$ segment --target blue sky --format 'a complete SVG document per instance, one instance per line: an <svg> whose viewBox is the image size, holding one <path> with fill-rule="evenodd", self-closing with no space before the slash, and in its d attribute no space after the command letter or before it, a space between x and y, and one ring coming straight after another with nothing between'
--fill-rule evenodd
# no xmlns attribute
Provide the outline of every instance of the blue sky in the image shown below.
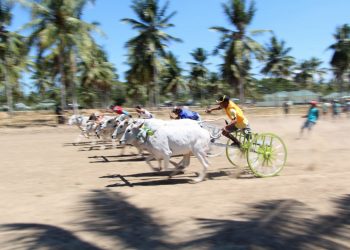
<svg viewBox="0 0 350 250"><path fill-rule="evenodd" d="M350 0L256 0L257 13L249 30L260 29L266 29L274 31L278 38L286 41L287 46L292 48L291 54L299 62L304 59L316 57L324 61L323 67L329 67L329 62L332 52L326 49L334 42L333 37L336 27L346 23L350 23ZM218 43L219 39L219 34L209 30L211 26L229 26L220 4L227 0L170 0L170 6L169 11L177 11L177 15L171 20L175 27L170 29L166 32L182 39L184 43L171 43L168 48L178 57L183 67L188 70L187 62L192 60L189 53L198 47L202 47L211 52ZM125 65L126 57L126 50L124 46L126 41L137 34L135 30L131 30L129 26L120 22L123 17L136 18L130 7L132 0L96 0L96 4L87 7L83 17L85 21L97 21L107 37L96 36L98 43L103 46L108 53L109 58L116 66L120 79L124 80L124 72L129 68ZM29 14L27 10L17 6L14 10L13 29L17 29L29 20ZM208 67L213 71L217 70L217 65L222 62L220 57L211 56L208 61L212 64ZM255 38L260 42L264 44L268 42L269 34ZM166 1L161 0L161 4ZM254 67L259 68L258 64Z"/></svg>

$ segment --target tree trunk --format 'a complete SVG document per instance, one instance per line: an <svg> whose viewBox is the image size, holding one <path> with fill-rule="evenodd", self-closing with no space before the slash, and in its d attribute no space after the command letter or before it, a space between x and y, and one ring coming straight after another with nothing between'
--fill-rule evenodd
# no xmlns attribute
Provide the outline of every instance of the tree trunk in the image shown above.
<svg viewBox="0 0 350 250"><path fill-rule="evenodd" d="M59 64L59 69L61 77L61 106L62 110L65 110L66 108L66 95L65 80L64 63L63 55L63 51L62 49L58 56Z"/></svg>
<svg viewBox="0 0 350 250"><path fill-rule="evenodd" d="M74 57L74 53L72 51L70 54L70 60L71 78L71 84L72 97L72 101L74 113L75 114L77 115L78 113L78 105L76 91L76 62Z"/></svg>
<svg viewBox="0 0 350 250"><path fill-rule="evenodd" d="M241 76L241 78L239 78L239 97L241 105L243 105L245 101L244 88L244 80Z"/></svg>
<svg viewBox="0 0 350 250"><path fill-rule="evenodd" d="M159 91L158 74L156 62L156 58L154 55L153 66L153 73L154 89L154 106L158 108L159 108Z"/></svg>
<svg viewBox="0 0 350 250"><path fill-rule="evenodd" d="M153 106L153 98L154 86L152 86L152 83L150 83L148 89L148 106L151 107Z"/></svg>
<svg viewBox="0 0 350 250"><path fill-rule="evenodd" d="M204 101L203 90L203 83L201 78L200 80L200 84L197 84L198 87L199 85L200 91L201 102L200 107L201 107L205 106L203 105Z"/></svg>
<svg viewBox="0 0 350 250"><path fill-rule="evenodd" d="M9 114L12 115L13 113L13 102L12 89L11 85L8 80L7 69L7 63L5 59L4 65L5 63L4 72L4 79L6 90L7 101L8 109Z"/></svg>

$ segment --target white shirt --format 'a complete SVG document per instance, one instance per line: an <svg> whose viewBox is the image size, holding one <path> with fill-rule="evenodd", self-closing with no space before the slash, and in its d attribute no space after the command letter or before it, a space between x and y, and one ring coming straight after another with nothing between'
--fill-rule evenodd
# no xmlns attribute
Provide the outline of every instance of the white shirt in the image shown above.
<svg viewBox="0 0 350 250"><path fill-rule="evenodd" d="M139 112L139 117L143 119L150 119L155 117L147 110L143 109L143 112L142 110L140 114Z"/></svg>

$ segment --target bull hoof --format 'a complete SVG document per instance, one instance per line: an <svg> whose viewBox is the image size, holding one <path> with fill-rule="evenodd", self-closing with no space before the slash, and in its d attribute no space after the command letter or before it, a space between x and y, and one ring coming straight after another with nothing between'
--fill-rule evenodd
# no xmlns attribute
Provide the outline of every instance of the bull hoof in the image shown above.
<svg viewBox="0 0 350 250"><path fill-rule="evenodd" d="M195 184L203 181L205 179L201 178L195 178L190 181L191 184Z"/></svg>

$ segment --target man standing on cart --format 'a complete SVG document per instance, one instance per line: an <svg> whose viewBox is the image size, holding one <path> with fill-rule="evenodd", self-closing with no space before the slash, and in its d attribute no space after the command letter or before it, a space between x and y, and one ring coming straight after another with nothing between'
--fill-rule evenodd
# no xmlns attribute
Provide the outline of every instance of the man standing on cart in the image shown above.
<svg viewBox="0 0 350 250"><path fill-rule="evenodd" d="M222 134L233 141L232 145L236 145L241 148L241 144L240 142L237 138L233 136L232 132L236 131L236 130L240 129L244 132L245 136L249 138L251 132L250 130L248 121L244 115L242 110L232 101L231 101L229 97L225 95L222 96L220 96L218 100L216 100L219 106L214 108L209 108L205 111L208 113L213 112L211 111L217 110L224 109L227 116L228 116L229 120L229 121L226 126L222 129Z"/></svg>

